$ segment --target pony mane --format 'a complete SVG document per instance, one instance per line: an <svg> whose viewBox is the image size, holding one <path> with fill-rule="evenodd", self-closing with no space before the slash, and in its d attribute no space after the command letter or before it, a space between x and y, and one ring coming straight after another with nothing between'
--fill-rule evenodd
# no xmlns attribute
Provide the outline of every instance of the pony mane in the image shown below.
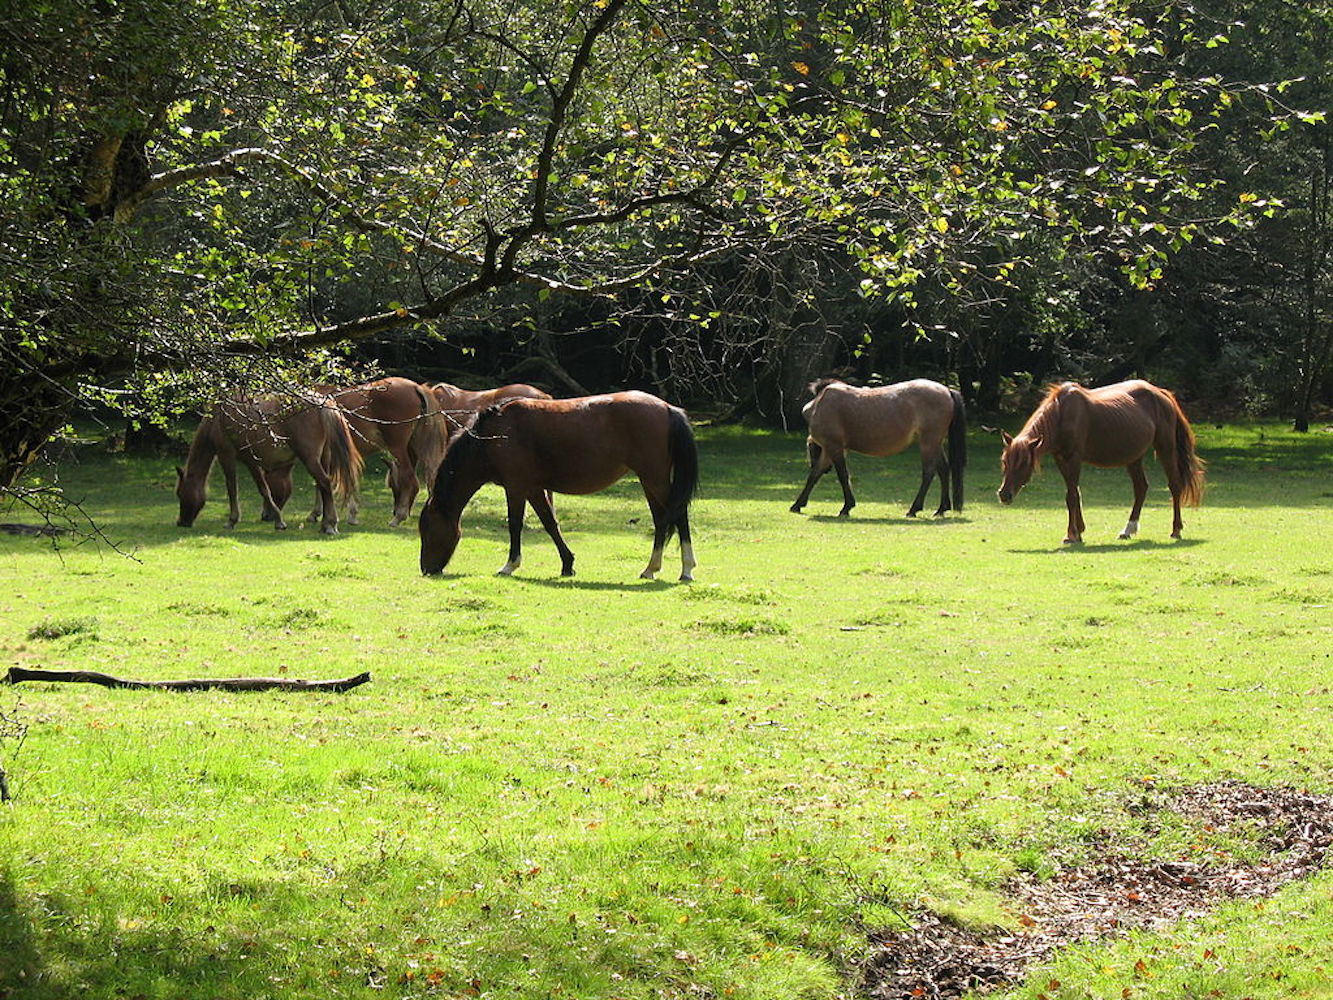
<svg viewBox="0 0 1333 1000"><path fill-rule="evenodd" d="M818 396L824 389L833 384L845 384L842 379L834 377L823 377L813 381L808 385L807 390L813 398Z"/></svg>
<svg viewBox="0 0 1333 1000"><path fill-rule="evenodd" d="M1046 394L1041 402L1028 419L1016 438L1030 439L1044 437L1048 424L1056 418L1060 397L1073 388L1078 388L1076 383L1066 381L1048 385Z"/></svg>

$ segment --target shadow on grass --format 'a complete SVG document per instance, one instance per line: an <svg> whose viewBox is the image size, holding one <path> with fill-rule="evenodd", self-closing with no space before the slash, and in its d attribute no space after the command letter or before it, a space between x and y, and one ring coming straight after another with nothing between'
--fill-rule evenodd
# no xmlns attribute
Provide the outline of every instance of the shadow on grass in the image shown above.
<svg viewBox="0 0 1333 1000"><path fill-rule="evenodd" d="M1186 538L1163 541L1141 538L1130 540L1116 540L1107 542L1087 543L1072 545L1059 544L1045 548L1012 548L1004 550L1014 554L1092 554L1106 552L1129 552L1156 549L1164 550L1193 547L1206 544L1206 540L1197 538Z"/></svg>
<svg viewBox="0 0 1333 1000"><path fill-rule="evenodd" d="M873 516L859 516L854 513L848 517L823 514L809 514L803 515L810 521L819 523L895 525L906 527L936 527L951 524L968 524L973 522L965 516L950 516L938 517L933 516L910 517L905 515Z"/></svg>
<svg viewBox="0 0 1333 1000"><path fill-rule="evenodd" d="M33 928L19 907L14 888L8 874L0 874L0 998L19 1000L54 1000L65 995L56 989L54 984L46 983L40 954L37 948Z"/></svg>
<svg viewBox="0 0 1333 1000"><path fill-rule="evenodd" d="M136 929L108 913L89 908L88 900L69 900L57 894L43 894L38 901L41 917L24 905L10 875L0 872L0 1000L66 1000L70 997L225 996L261 997L274 995L272 974L286 965L285 953L262 939L209 928L193 936L177 928Z"/></svg>
<svg viewBox="0 0 1333 1000"><path fill-rule="evenodd" d="M552 588L565 588L588 591L617 591L622 592L645 591L662 591L689 585L672 579L662 579L646 580L636 577L629 581L590 580L577 577L541 576L526 577L514 576L513 580L524 585Z"/></svg>

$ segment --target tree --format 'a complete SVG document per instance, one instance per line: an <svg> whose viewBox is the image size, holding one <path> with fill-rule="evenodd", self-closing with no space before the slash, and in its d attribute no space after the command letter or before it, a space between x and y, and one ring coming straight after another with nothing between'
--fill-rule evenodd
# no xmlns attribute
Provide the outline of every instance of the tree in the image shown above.
<svg viewBox="0 0 1333 1000"><path fill-rule="evenodd" d="M889 295L910 309L914 285L927 274L954 293L979 280L1001 280L1022 262L994 253L1035 231L1116 253L1136 282L1152 283L1167 252L1203 230L1193 209L1210 179L1191 172L1195 131L1225 109L1216 83L1186 76L1179 55L1196 30L1186 16L1123 0L1016 5L1006 0L804 2L781 10L759 0L544 0L344 0L273 5L253 0L50 0L0 17L0 252L8 268L0 290L0 488L8 488L76 402L134 376L146 392L162 370L203 372L213 392L227 381L227 360L303 352L442 320L501 288L526 288L535 302L554 294L597 296L608 302L691 295L691 282L723 268L760 267L794 249L847 254L863 270L862 293Z"/></svg>

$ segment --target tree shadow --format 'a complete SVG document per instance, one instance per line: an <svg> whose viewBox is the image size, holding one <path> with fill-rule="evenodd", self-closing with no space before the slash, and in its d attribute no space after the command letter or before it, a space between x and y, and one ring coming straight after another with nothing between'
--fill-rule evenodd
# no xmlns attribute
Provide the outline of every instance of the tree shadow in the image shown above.
<svg viewBox="0 0 1333 1000"><path fill-rule="evenodd" d="M25 906L10 874L0 871L0 1000L65 1000L73 996L110 997L133 996L272 996L274 967L289 963L284 950L259 934L244 936L238 931L209 928L192 934L176 927L137 929L81 899L69 899L56 892L43 892L30 908ZM267 885L253 887L260 893L280 896L288 890Z"/></svg>
<svg viewBox="0 0 1333 1000"><path fill-rule="evenodd" d="M8 873L0 873L0 997L4 1000L55 1000L66 995L47 982L42 959L37 946L33 927L19 906L16 892Z"/></svg>

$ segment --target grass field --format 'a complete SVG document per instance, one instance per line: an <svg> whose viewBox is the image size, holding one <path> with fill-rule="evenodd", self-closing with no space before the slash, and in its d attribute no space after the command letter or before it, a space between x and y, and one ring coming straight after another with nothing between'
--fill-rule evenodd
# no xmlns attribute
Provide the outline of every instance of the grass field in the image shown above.
<svg viewBox="0 0 1333 1000"><path fill-rule="evenodd" d="M700 563L694 585L636 579L648 555L651 524L635 483L557 504L580 576L562 581L553 547L533 522L517 576L494 577L506 554L502 495L488 488L469 507L457 556L442 580L418 576L416 528L388 529L388 494L368 476L361 526L332 539L259 525L253 490L243 493L243 525L226 532L220 476L194 530L176 529L172 463L77 450L58 468L63 485L120 548L0 535L0 665L95 670L130 677L373 675L373 683L342 695L135 692L39 683L0 689L0 710L28 724L26 741L0 741L15 800L0 811L0 998L235 997L735 998L745 1000L855 996L869 934L929 907L964 925L1024 931L1005 885L1019 873L1050 874L1109 841L1160 857L1244 856L1247 838L1136 809L1152 791L1229 778L1333 793L1333 433L1296 436L1272 426L1198 427L1211 486L1177 544L1158 468L1138 540L1117 542L1131 498L1121 470L1085 475L1086 546L1064 550L1063 484L1048 467L1010 509L997 505L998 442L975 434L963 517L905 520L917 479L914 457L852 461L860 506L842 522L836 481L822 482L803 516L786 510L805 476L801 438L727 428L701 430L702 491L692 514ZM1333 995L1333 875L1323 873L1264 901L1238 900L1201 919L1066 950L1001 997L1312 997Z"/></svg>

